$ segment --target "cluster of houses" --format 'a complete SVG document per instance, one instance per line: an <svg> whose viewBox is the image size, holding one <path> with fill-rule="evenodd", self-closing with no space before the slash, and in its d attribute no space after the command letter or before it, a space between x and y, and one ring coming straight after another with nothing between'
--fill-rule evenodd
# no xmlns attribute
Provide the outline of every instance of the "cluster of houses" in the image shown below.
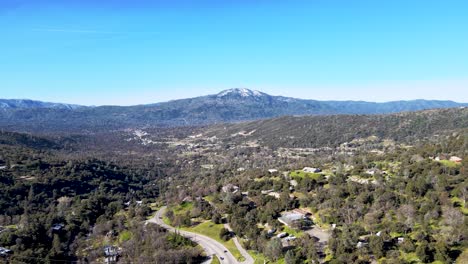
<svg viewBox="0 0 468 264"><path fill-rule="evenodd" d="M455 156L452 156L448 158L443 156L436 156L438 157L433 158L435 157L430 157L430 159L432 159L436 161L447 160L457 163L461 163L463 159L459 157Z"/></svg>
<svg viewBox="0 0 468 264"><path fill-rule="evenodd" d="M374 234L369 234L369 235L360 236L357 243L356 244L356 248L361 248L368 247L369 245L369 241L370 237L374 235ZM384 242L387 242L385 243L402 244L405 240L405 238L403 237L397 237L392 239ZM376 233L375 233L375 236L379 236L379 238L382 234L382 232L380 231Z"/></svg>
<svg viewBox="0 0 468 264"><path fill-rule="evenodd" d="M135 201L135 203L138 207L139 206L143 205L143 201L139 200L141 201ZM123 204L128 207L129 206L131 205L131 201L128 201Z"/></svg>

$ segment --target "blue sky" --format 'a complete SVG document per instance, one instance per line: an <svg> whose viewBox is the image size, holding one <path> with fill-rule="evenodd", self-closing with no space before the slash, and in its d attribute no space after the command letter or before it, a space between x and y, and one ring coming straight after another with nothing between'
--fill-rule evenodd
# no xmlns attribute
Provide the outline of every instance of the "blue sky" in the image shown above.
<svg viewBox="0 0 468 264"><path fill-rule="evenodd" d="M217 0L181 1L176 0L162 1L85 1L0 0L0 98L22 98L92 105L111 104L127 105L156 102L214 93L233 87L244 87L263 91L271 94L316 99L384 101L416 98L452 100L468 103L468 1L442 1L418 0L366 1L333 0L283 1L221 1Z"/></svg>

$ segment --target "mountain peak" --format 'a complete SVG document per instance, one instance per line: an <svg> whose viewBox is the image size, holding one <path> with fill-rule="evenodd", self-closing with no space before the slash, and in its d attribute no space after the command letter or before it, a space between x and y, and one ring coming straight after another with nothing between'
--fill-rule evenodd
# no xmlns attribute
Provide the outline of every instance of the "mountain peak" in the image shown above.
<svg viewBox="0 0 468 264"><path fill-rule="evenodd" d="M257 97L265 95L267 95L263 93L255 90L251 90L246 88L231 88L233 89L228 89L220 92L220 93L217 94L218 97L230 96L235 95L233 96L248 97Z"/></svg>

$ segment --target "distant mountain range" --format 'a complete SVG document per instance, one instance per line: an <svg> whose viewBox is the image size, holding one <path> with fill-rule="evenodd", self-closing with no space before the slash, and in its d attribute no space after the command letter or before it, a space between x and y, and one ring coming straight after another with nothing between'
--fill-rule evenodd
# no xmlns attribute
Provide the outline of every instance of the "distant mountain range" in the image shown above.
<svg viewBox="0 0 468 264"><path fill-rule="evenodd" d="M229 122L234 122L263 119L291 115L367 114L380 114L440 108L448 108L468 106L468 103L458 103L451 101L423 100L399 101L381 103L358 101L324 101L301 99L279 96L273 96L262 92L241 88L236 88L223 91L217 94L146 105L128 106L107 106L91 107L76 105L43 102L28 100L0 100L0 128L17 131L46 132L89 132L141 127L201 125Z"/></svg>
<svg viewBox="0 0 468 264"><path fill-rule="evenodd" d="M82 108L86 106L84 106L71 104L55 103L46 102L30 100L28 99L0 99L0 109L22 109L41 108L64 109L73 109Z"/></svg>

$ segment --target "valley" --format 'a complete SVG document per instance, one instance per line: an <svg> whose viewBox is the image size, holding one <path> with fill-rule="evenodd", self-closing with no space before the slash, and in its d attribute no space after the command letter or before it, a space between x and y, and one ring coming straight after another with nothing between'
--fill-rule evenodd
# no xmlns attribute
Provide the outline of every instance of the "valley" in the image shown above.
<svg viewBox="0 0 468 264"><path fill-rule="evenodd" d="M58 261L124 261L178 263L184 262L257 263L299 263L309 261L332 263L408 263L464 261L466 257L467 181L466 155L467 145L467 109L456 108L381 115L346 115L287 117L231 124L183 127L139 128L100 132L41 134L9 132L1 132L0 186L2 190L0 201L0 246L12 251L5 255L6 259L19 262L33 259L37 262ZM151 250L162 244L165 251ZM159 234L157 239L149 234Z"/></svg>

